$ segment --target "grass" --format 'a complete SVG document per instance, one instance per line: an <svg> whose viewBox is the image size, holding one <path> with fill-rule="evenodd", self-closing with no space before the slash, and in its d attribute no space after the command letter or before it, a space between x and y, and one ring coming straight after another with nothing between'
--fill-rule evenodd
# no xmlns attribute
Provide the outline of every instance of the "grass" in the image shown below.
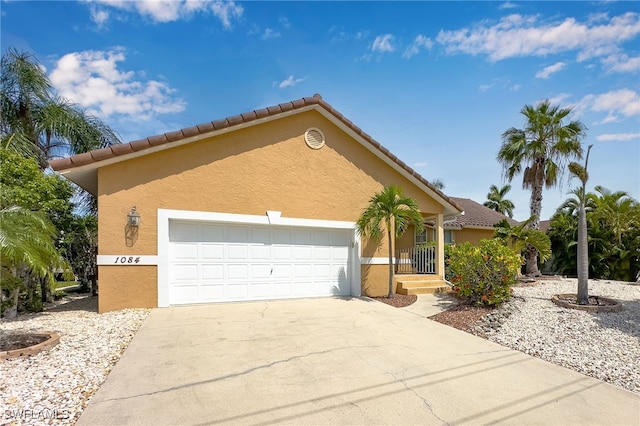
<svg viewBox="0 0 640 426"><path fill-rule="evenodd" d="M79 285L79 282L75 281L58 281L57 283L56 281L55 289L58 289L71 286L75 286Z"/></svg>

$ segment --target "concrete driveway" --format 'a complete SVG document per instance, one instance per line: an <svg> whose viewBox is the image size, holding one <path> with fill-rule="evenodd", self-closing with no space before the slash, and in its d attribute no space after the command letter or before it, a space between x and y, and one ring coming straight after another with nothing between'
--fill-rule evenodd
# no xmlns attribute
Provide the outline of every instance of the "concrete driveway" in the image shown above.
<svg viewBox="0 0 640 426"><path fill-rule="evenodd" d="M418 313L359 298L324 298L314 299L164 308L153 310L123 356L80 418L78 425L152 424L157 425L262 424L388 424L401 425L461 424L640 425L640 399L638 395L429 320Z"/></svg>

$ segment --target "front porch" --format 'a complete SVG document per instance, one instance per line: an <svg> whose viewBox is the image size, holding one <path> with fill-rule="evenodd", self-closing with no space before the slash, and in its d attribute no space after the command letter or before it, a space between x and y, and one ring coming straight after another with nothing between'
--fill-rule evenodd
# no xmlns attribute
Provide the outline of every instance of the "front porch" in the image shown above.
<svg viewBox="0 0 640 426"><path fill-rule="evenodd" d="M396 290L398 294L410 295L415 294L428 294L447 293L451 291L451 288L444 279L444 270L437 274L437 251L435 245L423 244L416 247L402 248L396 249L395 254L394 281Z"/></svg>

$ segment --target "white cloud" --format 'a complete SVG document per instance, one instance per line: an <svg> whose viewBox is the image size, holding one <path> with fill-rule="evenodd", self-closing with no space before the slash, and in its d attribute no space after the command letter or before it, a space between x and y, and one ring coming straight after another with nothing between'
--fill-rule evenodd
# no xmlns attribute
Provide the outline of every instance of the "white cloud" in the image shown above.
<svg viewBox="0 0 640 426"><path fill-rule="evenodd" d="M508 2L502 3L499 7L499 9L511 9L519 7L514 3L510 2L506 1Z"/></svg>
<svg viewBox="0 0 640 426"><path fill-rule="evenodd" d="M630 73L640 71L640 56L634 57L630 57L625 54L614 54L605 58L601 61L604 66L609 72L626 73Z"/></svg>
<svg viewBox="0 0 640 426"><path fill-rule="evenodd" d="M417 169L418 168L423 168L427 166L429 164L426 162L417 162L413 164L413 168Z"/></svg>
<svg viewBox="0 0 640 426"><path fill-rule="evenodd" d="M493 84L483 84L478 87L478 90L483 93L487 91L492 87L493 87Z"/></svg>
<svg viewBox="0 0 640 426"><path fill-rule="evenodd" d="M413 56L417 55L420 51L422 49L430 50L433 46L433 41L429 38L423 35L418 35L414 40L411 46L406 49L402 56L405 58L410 58Z"/></svg>
<svg viewBox="0 0 640 426"><path fill-rule="evenodd" d="M636 139L640 140L640 133L619 133L617 134L605 134L597 136L596 140L605 142L608 141L623 141L636 140Z"/></svg>
<svg viewBox="0 0 640 426"><path fill-rule="evenodd" d="M143 79L133 71L123 71L118 68L119 63L126 60L123 48L109 51L86 51L70 53L59 59L49 76L52 83L62 97L69 99L87 109L88 112L104 119L116 116L126 116L140 120L149 120L157 115L180 112L186 108L185 102L174 96L175 91L165 82Z"/></svg>
<svg viewBox="0 0 640 426"><path fill-rule="evenodd" d="M281 89L287 88L288 87L292 87L305 80L305 78L294 78L291 74L288 78L279 83L275 82L274 85L276 85Z"/></svg>
<svg viewBox="0 0 640 426"><path fill-rule="evenodd" d="M515 14L507 16L492 24L484 21L471 28L464 28L453 31L441 31L435 40L445 46L447 52L451 54L462 53L474 55L486 55L492 62L514 57L531 56L543 56L562 52L577 51L577 60L582 61L591 58L609 55L619 51L621 44L637 37L640 33L640 14L630 12L607 20L603 17L598 21L577 22L575 17L556 22L540 22L540 16L526 16Z"/></svg>
<svg viewBox="0 0 640 426"><path fill-rule="evenodd" d="M391 52L395 51L395 47L393 46L394 36L390 34L383 34L385 35L380 35L375 38L371 48L372 52Z"/></svg>
<svg viewBox="0 0 640 426"><path fill-rule="evenodd" d="M589 94L583 97L575 106L575 110L577 114L581 114L586 111L597 112L603 112L607 114L605 118L594 124L603 124L620 121L622 117L630 117L640 115L640 94L630 89L620 89L597 95L593 94Z"/></svg>
<svg viewBox="0 0 640 426"><path fill-rule="evenodd" d="M565 68L567 64L564 62L558 62L554 64L546 67L543 70L539 71L535 74L535 78L547 79L553 74L560 71Z"/></svg>
<svg viewBox="0 0 640 426"><path fill-rule="evenodd" d="M242 18L243 8L234 1L212 0L138 0L134 1L120 0L91 0L91 19L99 25L104 25L109 17L107 10L113 9L131 13L137 13L141 16L158 23L172 22L183 19L188 19L197 13L212 14L219 19L224 28L231 29L232 21Z"/></svg>
<svg viewBox="0 0 640 426"><path fill-rule="evenodd" d="M278 38L282 35L280 33L270 28L266 28L263 33L261 37L264 40L266 40L274 38Z"/></svg>

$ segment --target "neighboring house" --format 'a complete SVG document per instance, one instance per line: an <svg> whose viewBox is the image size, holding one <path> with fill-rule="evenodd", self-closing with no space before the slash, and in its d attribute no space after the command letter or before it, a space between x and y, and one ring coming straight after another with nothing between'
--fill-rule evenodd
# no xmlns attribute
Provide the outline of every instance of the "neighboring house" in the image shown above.
<svg viewBox="0 0 640 426"><path fill-rule="evenodd" d="M505 219L513 226L518 225L519 222L489 208L470 199L464 198L450 197L454 202L464 210L463 214L445 221L444 225L445 233L445 243L460 243L469 242L473 244L477 244L483 239L492 239L495 232L495 224Z"/></svg>
<svg viewBox="0 0 640 426"><path fill-rule="evenodd" d="M397 184L418 203L424 218L432 223L436 242L428 265L408 271L429 273L440 278L444 275L444 220L461 213L463 209L323 100L317 95L184 129L51 162L53 169L98 197L99 312L134 307L160 307L185 304L340 295L386 295L388 286L387 244L360 239L355 223L373 194L390 184ZM411 237L394 242L397 250L414 247L413 231Z"/></svg>

